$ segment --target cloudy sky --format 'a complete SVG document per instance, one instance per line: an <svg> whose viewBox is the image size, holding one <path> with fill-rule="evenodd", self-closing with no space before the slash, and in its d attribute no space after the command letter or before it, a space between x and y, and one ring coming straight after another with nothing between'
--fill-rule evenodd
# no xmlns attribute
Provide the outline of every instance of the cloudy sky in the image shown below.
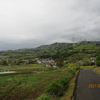
<svg viewBox="0 0 100 100"><path fill-rule="evenodd" d="M41 45L50 44L56 42L72 42L72 37L76 38L75 39L75 42L86 39L86 40L93 41L93 40L98 41L100 40L100 0L0 0L0 46L0 50L4 50L26 48L33 48Z"/></svg>

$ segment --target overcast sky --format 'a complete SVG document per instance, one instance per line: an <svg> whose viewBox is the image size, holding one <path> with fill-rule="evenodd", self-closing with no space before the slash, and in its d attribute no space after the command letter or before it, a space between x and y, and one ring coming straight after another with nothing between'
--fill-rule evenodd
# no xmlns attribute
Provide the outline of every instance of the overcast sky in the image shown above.
<svg viewBox="0 0 100 100"><path fill-rule="evenodd" d="M100 0L0 0L0 50L4 50L26 48L33 48L41 45L50 44L56 42L72 42L72 37L75 37L75 42L86 39L86 40L93 41L93 40L98 41L100 40Z"/></svg>

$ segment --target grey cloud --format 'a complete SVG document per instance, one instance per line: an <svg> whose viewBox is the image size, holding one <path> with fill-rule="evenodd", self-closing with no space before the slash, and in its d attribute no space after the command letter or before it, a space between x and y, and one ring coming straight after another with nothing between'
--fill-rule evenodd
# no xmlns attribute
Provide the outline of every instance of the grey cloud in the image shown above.
<svg viewBox="0 0 100 100"><path fill-rule="evenodd" d="M90 13L100 14L100 7L99 3L100 5L100 0L86 0L88 1L84 0L75 0L75 5L72 7L75 8L79 11L84 11Z"/></svg>
<svg viewBox="0 0 100 100"><path fill-rule="evenodd" d="M88 40L99 40L100 36L99 37L100 29L99 30L100 22L100 15L99 17L100 11L100 1L98 0L61 0L34 0L10 0L8 3L8 0L4 0L0 1L0 38L1 44L0 46L1 50L13 49L28 48L33 48L43 44L49 44L55 42L72 42L72 37L74 36L77 43L80 39L80 38Z"/></svg>

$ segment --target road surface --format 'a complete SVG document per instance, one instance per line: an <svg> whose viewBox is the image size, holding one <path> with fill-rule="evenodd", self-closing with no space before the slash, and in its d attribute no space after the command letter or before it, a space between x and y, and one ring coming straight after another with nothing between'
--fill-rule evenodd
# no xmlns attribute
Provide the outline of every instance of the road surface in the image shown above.
<svg viewBox="0 0 100 100"><path fill-rule="evenodd" d="M78 76L77 81L75 95L74 100L100 100L100 75L96 74L94 71L93 72L91 68L83 68L85 69L81 69Z"/></svg>

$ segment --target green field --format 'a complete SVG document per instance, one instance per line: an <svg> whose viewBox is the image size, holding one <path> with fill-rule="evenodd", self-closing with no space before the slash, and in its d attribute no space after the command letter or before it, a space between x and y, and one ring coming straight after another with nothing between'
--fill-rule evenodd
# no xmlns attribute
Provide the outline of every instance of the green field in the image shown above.
<svg viewBox="0 0 100 100"><path fill-rule="evenodd" d="M58 79L66 75L67 71L68 70L56 70L54 71L41 72L43 71L39 72L41 73L36 73L28 72L28 71L23 73L22 71L22 73L6 74L1 74L0 77L0 100L34 100L42 94L43 94L46 88L50 85L53 80ZM20 66L20 69L18 66L15 68L11 67L13 66L5 67L2 68L6 68L8 70L18 70L23 68L27 69L27 67L30 69L34 69L35 67L36 66L38 68L42 67L40 66L42 65L37 65L39 66L34 65L30 65L30 66L24 66L26 67ZM32 66L33 66L34 66L33 68Z"/></svg>
<svg viewBox="0 0 100 100"><path fill-rule="evenodd" d="M18 65L4 66L0 67L0 69L12 71L21 72L27 72L38 71L42 69L45 65L43 64L32 64L28 65Z"/></svg>
<svg viewBox="0 0 100 100"><path fill-rule="evenodd" d="M60 69L49 71L45 70L44 72L43 69L48 69L42 64L32 64L30 65L22 65L6 66L0 67L0 69L5 69L11 71L16 71L16 73L6 74L0 74L0 100L35 100L43 94L44 94L44 93L49 85L51 85L51 83L55 80L59 79L63 77L70 77L68 76L72 74L68 74L69 70L74 69L75 71L75 68L64 69ZM93 67L91 66L86 66L89 67ZM81 68L83 68L82 66Z"/></svg>

